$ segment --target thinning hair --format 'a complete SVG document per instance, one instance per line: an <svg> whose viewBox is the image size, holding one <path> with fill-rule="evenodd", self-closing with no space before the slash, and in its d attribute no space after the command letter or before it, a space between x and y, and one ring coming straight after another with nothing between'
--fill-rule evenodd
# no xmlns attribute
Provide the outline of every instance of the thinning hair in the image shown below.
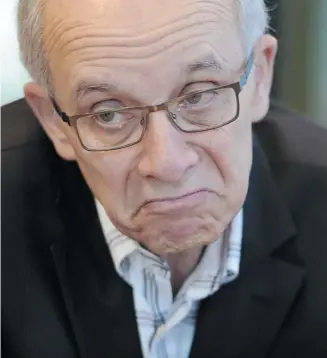
<svg viewBox="0 0 327 358"><path fill-rule="evenodd" d="M35 82L50 89L51 85L50 74L48 63L44 47L44 33L43 12L46 0L19 0L17 18L18 37L21 60L30 75ZM240 10L239 28L245 54L248 56L252 50L258 38L265 33L269 25L269 20L268 11L263 0L236 0Z"/></svg>

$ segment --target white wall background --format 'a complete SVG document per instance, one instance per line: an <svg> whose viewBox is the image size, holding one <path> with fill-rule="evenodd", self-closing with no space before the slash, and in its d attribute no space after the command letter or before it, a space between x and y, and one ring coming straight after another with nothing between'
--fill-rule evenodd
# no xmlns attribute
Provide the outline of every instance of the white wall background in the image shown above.
<svg viewBox="0 0 327 358"><path fill-rule="evenodd" d="M0 15L1 63L1 105L8 103L23 97L23 85L29 80L29 76L21 64L19 59L18 44L16 34L16 14L17 0L1 0L0 7Z"/></svg>

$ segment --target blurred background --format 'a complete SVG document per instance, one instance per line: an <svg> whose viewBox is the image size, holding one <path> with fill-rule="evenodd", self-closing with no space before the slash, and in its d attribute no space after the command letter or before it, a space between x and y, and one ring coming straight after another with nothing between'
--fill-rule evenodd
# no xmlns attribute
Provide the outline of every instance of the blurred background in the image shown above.
<svg viewBox="0 0 327 358"><path fill-rule="evenodd" d="M327 127L327 0L267 0L266 2L270 10L272 32L279 40L279 50L276 67L272 96L293 109L306 114L314 121ZM19 61L16 34L15 15L17 0L3 0L0 5L1 66L1 105L11 102L23 96L22 86L28 80L28 76Z"/></svg>

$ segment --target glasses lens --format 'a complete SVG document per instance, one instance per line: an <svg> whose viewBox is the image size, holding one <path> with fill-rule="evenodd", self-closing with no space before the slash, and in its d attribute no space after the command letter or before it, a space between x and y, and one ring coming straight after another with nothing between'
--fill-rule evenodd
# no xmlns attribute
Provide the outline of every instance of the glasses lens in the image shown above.
<svg viewBox="0 0 327 358"><path fill-rule="evenodd" d="M144 127L143 122L143 114L142 110L134 109L127 109L120 111L110 111L84 116L77 119L76 126L79 137L85 147L91 150L108 150L133 144L140 140L143 134Z"/></svg>
<svg viewBox="0 0 327 358"><path fill-rule="evenodd" d="M173 115L174 121L178 127L185 131L197 131L206 130L226 124L235 118L238 109L237 96L233 88L225 88L221 89L215 89L197 92L185 97L179 102L175 104L175 108L169 108Z"/></svg>

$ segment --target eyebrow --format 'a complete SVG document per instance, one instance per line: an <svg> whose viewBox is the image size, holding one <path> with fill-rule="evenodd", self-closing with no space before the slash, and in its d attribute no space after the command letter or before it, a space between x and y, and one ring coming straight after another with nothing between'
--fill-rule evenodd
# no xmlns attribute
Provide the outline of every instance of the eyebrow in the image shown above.
<svg viewBox="0 0 327 358"><path fill-rule="evenodd" d="M107 93L111 91L116 90L117 87L115 85L104 82L96 83L91 83L87 81L83 80L79 81L74 91L74 96L76 100L80 99L86 95L93 92L98 92Z"/></svg>
<svg viewBox="0 0 327 358"><path fill-rule="evenodd" d="M188 65L187 68L188 72L192 73L197 71L206 70L211 70L216 71L218 72L222 70L222 66L218 61L213 58L213 56L207 56L209 57L202 59L204 60L197 61Z"/></svg>

